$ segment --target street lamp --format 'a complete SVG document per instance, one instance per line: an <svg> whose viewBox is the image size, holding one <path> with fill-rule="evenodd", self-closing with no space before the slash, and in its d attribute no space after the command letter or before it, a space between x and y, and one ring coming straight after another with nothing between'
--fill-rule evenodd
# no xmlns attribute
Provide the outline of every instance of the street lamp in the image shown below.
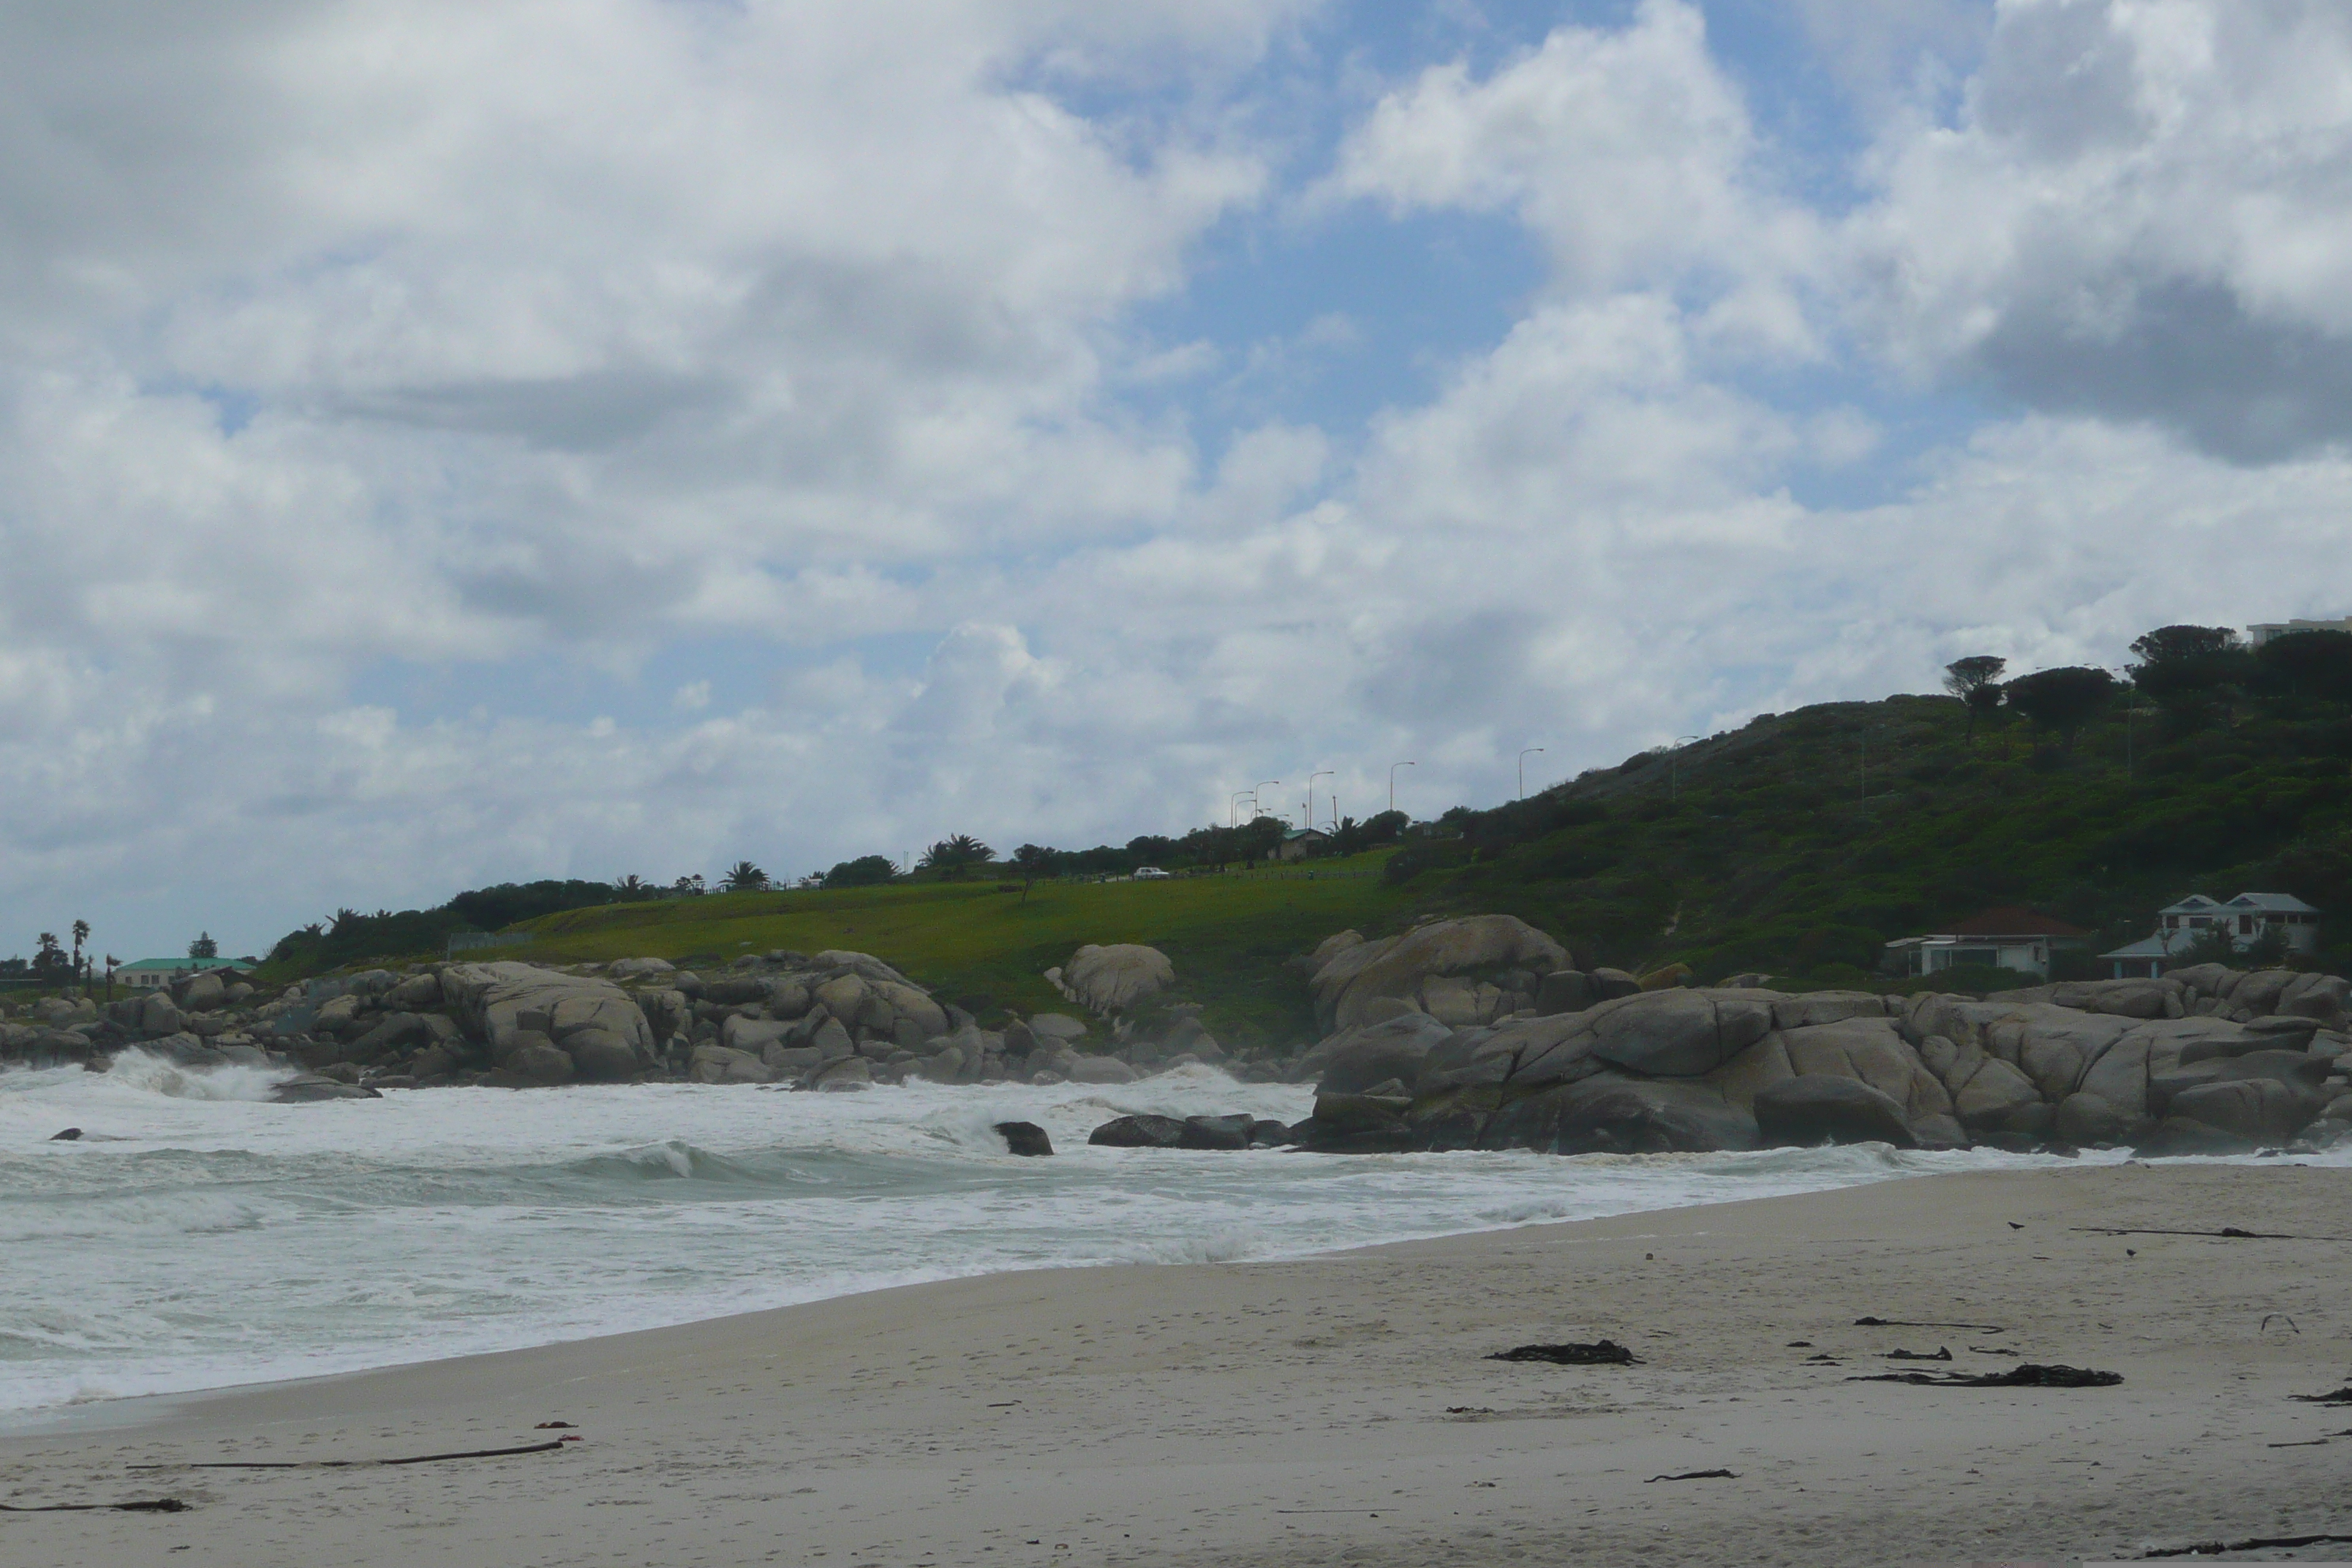
<svg viewBox="0 0 2352 1568"><path fill-rule="evenodd" d="M1678 799L1678 763L1679 750L1684 744L1698 741L1703 738L1694 735L1676 737L1674 748L1670 752L1670 800Z"/></svg>
<svg viewBox="0 0 2352 1568"><path fill-rule="evenodd" d="M1391 814L1395 811L1395 772L1398 767L1418 765L1411 761L1392 763L1389 771L1390 810Z"/></svg>
<svg viewBox="0 0 2352 1568"><path fill-rule="evenodd" d="M1256 792L1269 784L1278 784L1282 782L1277 778L1260 782L1251 791L1254 807L1254 821L1256 816L1263 814L1262 803Z"/></svg>
<svg viewBox="0 0 2352 1568"><path fill-rule="evenodd" d="M1544 752L1545 748L1539 747L1525 748L1518 755L1518 798L1524 799L1524 759L1526 755Z"/></svg>
<svg viewBox="0 0 2352 1568"><path fill-rule="evenodd" d="M1324 776L1334 776L1335 770L1319 770L1311 773L1307 785L1307 818L1306 826L1311 830L1312 826L1312 786L1315 779Z"/></svg>
<svg viewBox="0 0 2352 1568"><path fill-rule="evenodd" d="M1254 795L1252 790L1239 790L1233 793L1229 800L1229 827L1237 826L1237 806L1239 799L1247 795Z"/></svg>

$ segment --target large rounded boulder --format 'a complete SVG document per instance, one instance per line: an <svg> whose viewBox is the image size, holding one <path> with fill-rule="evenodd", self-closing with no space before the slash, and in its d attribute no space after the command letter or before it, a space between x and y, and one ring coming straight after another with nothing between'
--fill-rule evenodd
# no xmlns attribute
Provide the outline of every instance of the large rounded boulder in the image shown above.
<svg viewBox="0 0 2352 1568"><path fill-rule="evenodd" d="M1817 1145L1825 1142L1837 1143L1885 1142L1899 1148L1916 1148L1917 1142L1899 1105L1891 1096L1853 1078L1807 1073L1767 1086L1755 1095L1753 1109L1759 1133L1766 1144Z"/></svg>
<svg viewBox="0 0 2352 1568"><path fill-rule="evenodd" d="M467 1035L488 1048L494 1064L540 1082L562 1081L551 1059L535 1056L528 1067L513 1059L524 1047L546 1046L562 1053L571 1067L569 1077L589 1081L623 1081L655 1060L650 1025L634 999L608 979L572 974L516 962L451 965L442 975L443 992L456 1004Z"/></svg>
<svg viewBox="0 0 2352 1568"><path fill-rule="evenodd" d="M1427 922L1396 937L1324 947L1310 981L1321 1026L1328 1031L1350 1028L1370 1021L1370 1005L1380 997L1402 999L1452 1024L1484 1024L1514 1008L1503 1005L1514 994L1488 977L1508 971L1528 977L1533 983L1518 1005L1532 1007L1539 978L1567 965L1568 952L1557 941L1510 915L1486 915Z"/></svg>
<svg viewBox="0 0 2352 1568"><path fill-rule="evenodd" d="M1060 971L1058 983L1066 997L1101 1016L1125 1011L1171 986L1175 978L1172 963L1163 952L1141 944L1082 945Z"/></svg>

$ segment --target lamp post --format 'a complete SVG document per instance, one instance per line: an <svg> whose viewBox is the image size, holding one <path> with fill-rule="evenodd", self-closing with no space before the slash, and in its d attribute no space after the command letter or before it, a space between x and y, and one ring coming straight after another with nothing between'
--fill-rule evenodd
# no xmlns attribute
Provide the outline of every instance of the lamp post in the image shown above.
<svg viewBox="0 0 2352 1568"><path fill-rule="evenodd" d="M1251 791L1254 806L1254 818L1263 813L1262 803L1259 799L1257 792L1269 784L1278 784L1282 782L1276 778L1260 782Z"/></svg>
<svg viewBox="0 0 2352 1568"><path fill-rule="evenodd" d="M1522 750L1518 757L1518 798L1524 799L1524 759L1526 755L1544 752L1545 747L1532 747Z"/></svg>
<svg viewBox="0 0 2352 1568"><path fill-rule="evenodd" d="M1670 800L1678 800L1678 759L1680 748L1685 743L1697 741L1702 738L1693 734L1676 738L1674 750L1670 753Z"/></svg>
<svg viewBox="0 0 2352 1568"><path fill-rule="evenodd" d="M1229 828L1237 826L1237 807L1239 799L1247 795L1254 795L1252 790L1239 790L1233 793L1229 799Z"/></svg>
<svg viewBox="0 0 2352 1568"><path fill-rule="evenodd" d="M1334 776L1335 770L1319 770L1311 773L1307 785L1307 820L1305 825L1308 830L1312 830L1312 788L1315 779L1324 776Z"/></svg>
<svg viewBox="0 0 2352 1568"><path fill-rule="evenodd" d="M1418 765L1412 762L1399 762L1391 764L1389 773L1389 795L1390 804L1389 808L1391 814L1395 811L1395 772L1399 767Z"/></svg>

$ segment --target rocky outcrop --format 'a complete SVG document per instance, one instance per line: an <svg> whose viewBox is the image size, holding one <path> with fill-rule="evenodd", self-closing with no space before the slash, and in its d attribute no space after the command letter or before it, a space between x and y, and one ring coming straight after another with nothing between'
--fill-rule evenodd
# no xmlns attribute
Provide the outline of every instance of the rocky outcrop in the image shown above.
<svg viewBox="0 0 2352 1568"><path fill-rule="evenodd" d="M1452 1026L1481 1025L1534 1006L1542 977L1567 966L1567 951L1553 939L1510 915L1487 915L1426 922L1395 937L1318 946L1310 980L1318 1018L1324 1029L1347 1029L1370 1021L1370 1007L1380 999L1403 1000Z"/></svg>
<svg viewBox="0 0 2352 1568"><path fill-rule="evenodd" d="M1298 1131L1307 1148L1528 1148L1562 1152L1706 1151L1783 1142L1877 1142L1902 1147L1960 1147L1980 1140L2020 1147L2050 1142L2183 1146L2205 1139L2276 1145L2301 1135L2352 1135L2352 1085L2338 1066L2352 1039L2321 1023L2336 989L2301 977L2276 986L2223 971L2220 976L2046 987L1982 998L1934 994L1902 999L1853 991L1788 994L1753 986L1660 989L1590 1001L1577 1011L1517 1016L1456 1027L1414 1008L1336 1030L1300 1059L1321 1089L1316 1116ZM2202 1005L2218 995L2238 1009L2309 999L2306 1012L2225 1016ZM1582 983L1553 987L1553 997L1594 994ZM1328 965L1374 943L1341 946Z"/></svg>
<svg viewBox="0 0 2352 1568"><path fill-rule="evenodd" d="M1159 950L1139 944L1082 945L1066 963L1047 975L1067 999L1101 1016L1123 1013L1174 984L1173 963Z"/></svg>
<svg viewBox="0 0 2352 1568"><path fill-rule="evenodd" d="M493 1064L537 1082L562 1081L545 1048L560 1051L570 1061L570 1076L583 1081L620 1082L657 1065L650 1026L634 999L610 980L516 963L450 965L440 979L470 1038L487 1047Z"/></svg>
<svg viewBox="0 0 2352 1568"><path fill-rule="evenodd" d="M1916 1147L1917 1142L1903 1106L1889 1095L1853 1077L1808 1073L1772 1083L1758 1092L1753 1108L1759 1137L1768 1143L1787 1144L1885 1142L1902 1148Z"/></svg>

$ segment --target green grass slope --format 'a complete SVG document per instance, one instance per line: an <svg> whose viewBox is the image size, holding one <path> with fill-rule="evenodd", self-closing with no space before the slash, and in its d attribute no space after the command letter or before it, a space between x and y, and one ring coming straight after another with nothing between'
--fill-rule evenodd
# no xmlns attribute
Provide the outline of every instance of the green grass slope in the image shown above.
<svg viewBox="0 0 2352 1568"><path fill-rule="evenodd" d="M1667 757L1641 756L1496 811L1457 816L1463 837L1408 847L1390 868L1419 908L1513 911L1569 942L1581 960L1640 970L1679 960L1708 980L1743 970L1847 984L1877 968L1885 941L1940 929L1990 906L2026 904L2098 932L2102 949L2148 935L2156 909L2194 890L2225 899L2246 889L2293 892L2333 914L2327 959L2342 962L2340 931L2352 925L2352 719L2339 706L2276 704L2190 731L2118 708L2085 728L2070 747L2033 736L2021 720L1980 726L1972 742L1957 700L1897 696L1880 702L1823 705L1762 719Z"/></svg>
<svg viewBox="0 0 2352 1568"><path fill-rule="evenodd" d="M1144 942L1166 952L1176 967L1183 997L1204 1004L1204 1021L1228 1045L1289 1044L1312 1034L1312 1015L1303 980L1283 963L1338 930L1392 927L1415 895L1387 883L1380 874L1388 850L1311 868L1139 882L1036 882L1027 893L1001 891L993 880L919 882L868 889L727 894L569 910L525 923L537 939L528 949L486 951L482 955L569 963L649 954L696 966L719 965L749 951L847 949L872 952L943 996L985 1016L1005 1008L1023 1013L1066 1007L1042 975L1084 943Z"/></svg>

